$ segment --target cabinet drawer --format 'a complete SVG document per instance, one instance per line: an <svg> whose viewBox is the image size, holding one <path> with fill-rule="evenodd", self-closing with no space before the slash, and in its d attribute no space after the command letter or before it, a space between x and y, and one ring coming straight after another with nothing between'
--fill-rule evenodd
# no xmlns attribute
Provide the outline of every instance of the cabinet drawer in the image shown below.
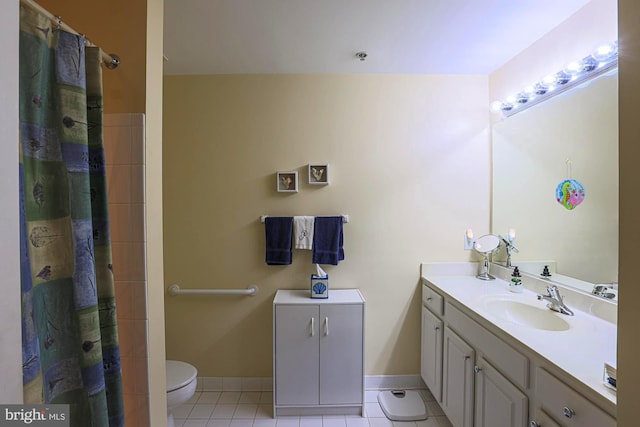
<svg viewBox="0 0 640 427"><path fill-rule="evenodd" d="M422 297L423 305L427 307L432 311L439 316L443 316L443 310L444 300L442 296L430 287L423 285L422 288Z"/></svg>
<svg viewBox="0 0 640 427"><path fill-rule="evenodd" d="M540 408L538 408L535 413L535 418L530 425L532 427L563 427L558 424Z"/></svg>
<svg viewBox="0 0 640 427"><path fill-rule="evenodd" d="M455 330L469 342L474 347L482 353L487 360L491 361L494 366L517 385L525 389L529 387L529 359L514 349L496 336L467 316L454 306L447 302L446 307L446 320L451 328Z"/></svg>
<svg viewBox="0 0 640 427"><path fill-rule="evenodd" d="M600 409L595 406L588 400L561 381L543 369L539 368L537 370L535 395L538 406L540 406L552 417L559 421L563 426L570 427L616 427L616 420Z"/></svg>

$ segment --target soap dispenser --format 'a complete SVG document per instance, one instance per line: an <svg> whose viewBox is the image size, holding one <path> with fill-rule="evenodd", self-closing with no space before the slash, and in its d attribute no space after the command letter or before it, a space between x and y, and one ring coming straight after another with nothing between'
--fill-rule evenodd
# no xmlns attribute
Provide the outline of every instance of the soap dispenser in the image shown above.
<svg viewBox="0 0 640 427"><path fill-rule="evenodd" d="M520 275L519 268L515 266L513 271L511 280L509 284L509 290L512 292L518 293L522 292L523 288L522 280Z"/></svg>

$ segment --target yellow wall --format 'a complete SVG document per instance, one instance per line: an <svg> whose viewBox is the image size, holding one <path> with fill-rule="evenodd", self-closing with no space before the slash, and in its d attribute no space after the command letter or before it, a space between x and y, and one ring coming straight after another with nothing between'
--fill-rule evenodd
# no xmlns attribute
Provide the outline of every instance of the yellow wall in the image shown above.
<svg viewBox="0 0 640 427"><path fill-rule="evenodd" d="M640 351L640 342L638 338L638 326L640 322L640 288L637 284L638 280L638 242L640 238L640 227L638 219L640 204L635 196L640 178L638 163L640 156L640 147L637 142L640 131L640 65L640 4L635 0L619 0L620 56L619 68L620 72L619 88L620 110L620 142L619 146L620 164L620 252L619 271L620 282L628 286L621 286L620 291L618 341L618 376L619 380L618 403L618 427L630 427L638 425L638 410L637 387L640 382L640 368L638 362Z"/></svg>
<svg viewBox="0 0 640 427"><path fill-rule="evenodd" d="M255 282L261 289L256 297L169 297L165 298L167 356L195 363L201 376L271 376L272 359L271 302L277 288L308 288L309 274L314 271L309 251L295 251L291 266L267 266L264 261L264 225L259 222L259 215L319 215L350 214L350 222L344 226L346 259L337 267L327 267L331 288L360 288L367 301L366 330L366 370L368 374L415 374L419 372L420 328L419 263L425 261L466 261L471 255L463 250L463 230L472 226L479 234L488 232L490 191L487 77L481 76L319 75L221 75L215 76L166 76L164 99L164 185L165 283L197 288L245 287ZM308 162L330 163L330 186L309 186L306 169ZM299 170L300 193L277 193L275 172Z"/></svg>
<svg viewBox="0 0 640 427"><path fill-rule="evenodd" d="M55 15L61 16L64 22L102 48L107 53L116 53L121 59L121 64L117 70L105 70L103 74L105 113L145 113L145 87L147 8L147 0L111 0L107 1L93 0L36 0L39 4Z"/></svg>

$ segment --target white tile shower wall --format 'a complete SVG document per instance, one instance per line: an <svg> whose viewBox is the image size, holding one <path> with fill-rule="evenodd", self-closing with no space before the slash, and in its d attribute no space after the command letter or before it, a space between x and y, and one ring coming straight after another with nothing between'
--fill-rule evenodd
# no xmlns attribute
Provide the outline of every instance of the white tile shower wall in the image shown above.
<svg viewBox="0 0 640 427"><path fill-rule="evenodd" d="M125 404L126 424L143 427L149 426L149 407L147 329L148 323L146 294L145 253L145 234L144 220L145 210L144 187L144 159L145 139L143 114L106 114L104 118L104 136L107 167L107 175L112 247L117 306Z"/></svg>

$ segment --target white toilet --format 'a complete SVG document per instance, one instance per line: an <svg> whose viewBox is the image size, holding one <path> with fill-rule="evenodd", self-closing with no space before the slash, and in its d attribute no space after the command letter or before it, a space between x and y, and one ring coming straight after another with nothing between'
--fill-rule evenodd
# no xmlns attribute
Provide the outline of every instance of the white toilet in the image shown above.
<svg viewBox="0 0 640 427"><path fill-rule="evenodd" d="M195 393L197 381L197 369L193 366L185 362L170 360L166 360L167 394L167 427L175 427L173 414L173 410L177 407L187 402Z"/></svg>

